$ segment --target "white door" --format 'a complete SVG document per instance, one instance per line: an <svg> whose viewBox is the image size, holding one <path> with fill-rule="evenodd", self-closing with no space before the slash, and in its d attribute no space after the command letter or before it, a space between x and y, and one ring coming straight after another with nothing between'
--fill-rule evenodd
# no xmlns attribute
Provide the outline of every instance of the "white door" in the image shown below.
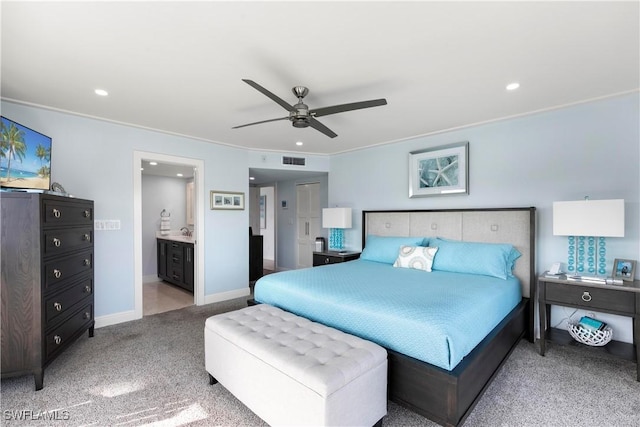
<svg viewBox="0 0 640 427"><path fill-rule="evenodd" d="M301 268L312 267L313 257L313 253L316 237L320 236L321 226L320 191L320 183L312 183L310 184L301 184L296 186L297 222L297 268Z"/></svg>

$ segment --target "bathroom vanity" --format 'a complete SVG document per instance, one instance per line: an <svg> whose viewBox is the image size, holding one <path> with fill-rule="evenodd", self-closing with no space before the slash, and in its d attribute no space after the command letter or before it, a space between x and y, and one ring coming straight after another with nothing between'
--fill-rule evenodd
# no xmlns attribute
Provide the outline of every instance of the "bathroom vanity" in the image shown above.
<svg viewBox="0 0 640 427"><path fill-rule="evenodd" d="M157 273L159 278L182 288L193 293L194 289L194 246L193 242L181 236L169 236L157 239Z"/></svg>

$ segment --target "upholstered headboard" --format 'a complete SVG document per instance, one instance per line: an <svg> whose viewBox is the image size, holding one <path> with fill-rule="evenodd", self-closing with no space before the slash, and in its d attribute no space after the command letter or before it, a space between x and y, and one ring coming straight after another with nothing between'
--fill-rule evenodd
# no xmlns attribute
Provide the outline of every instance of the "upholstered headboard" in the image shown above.
<svg viewBox="0 0 640 427"><path fill-rule="evenodd" d="M365 245L367 235L396 236L437 237L466 241L494 243L511 243L522 255L515 264L514 275L521 281L523 297L533 297L532 292L535 288L535 207L525 208L454 209L441 210L399 211L363 211L362 226L363 233L362 241Z"/></svg>

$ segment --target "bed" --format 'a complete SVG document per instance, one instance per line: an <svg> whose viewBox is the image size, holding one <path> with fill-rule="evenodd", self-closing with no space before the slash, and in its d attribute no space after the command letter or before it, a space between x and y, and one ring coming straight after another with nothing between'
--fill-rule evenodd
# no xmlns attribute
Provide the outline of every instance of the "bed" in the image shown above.
<svg viewBox="0 0 640 427"><path fill-rule="evenodd" d="M535 234L535 208L484 209L405 211L364 211L362 215L363 252L360 260L309 269L294 270L265 276L255 284L255 302L269 304L375 342L387 348L389 356L389 398L443 425L459 425L464 421L522 336L533 341L533 314ZM439 248L431 259L433 271L427 272L414 268L397 268L392 265L398 253L399 244L413 250L426 246ZM508 271L491 260L504 254Z"/></svg>

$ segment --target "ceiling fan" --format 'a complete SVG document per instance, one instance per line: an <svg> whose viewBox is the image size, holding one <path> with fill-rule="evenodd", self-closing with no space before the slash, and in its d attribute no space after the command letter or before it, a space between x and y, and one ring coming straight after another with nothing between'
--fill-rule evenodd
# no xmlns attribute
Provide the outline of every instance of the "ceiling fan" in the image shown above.
<svg viewBox="0 0 640 427"><path fill-rule="evenodd" d="M387 104L386 98L380 99L358 102L337 105L314 109L310 109L307 105L303 103L303 99L309 92L308 88L303 86L295 86L291 90L298 99L298 103L291 105L265 88L251 80L245 79L241 79L245 82L277 103L290 113L288 116L236 126L231 129L235 129L253 125L282 120L289 119L294 127L301 128L311 127L332 138L338 135L315 118L332 114L361 109L385 105Z"/></svg>

